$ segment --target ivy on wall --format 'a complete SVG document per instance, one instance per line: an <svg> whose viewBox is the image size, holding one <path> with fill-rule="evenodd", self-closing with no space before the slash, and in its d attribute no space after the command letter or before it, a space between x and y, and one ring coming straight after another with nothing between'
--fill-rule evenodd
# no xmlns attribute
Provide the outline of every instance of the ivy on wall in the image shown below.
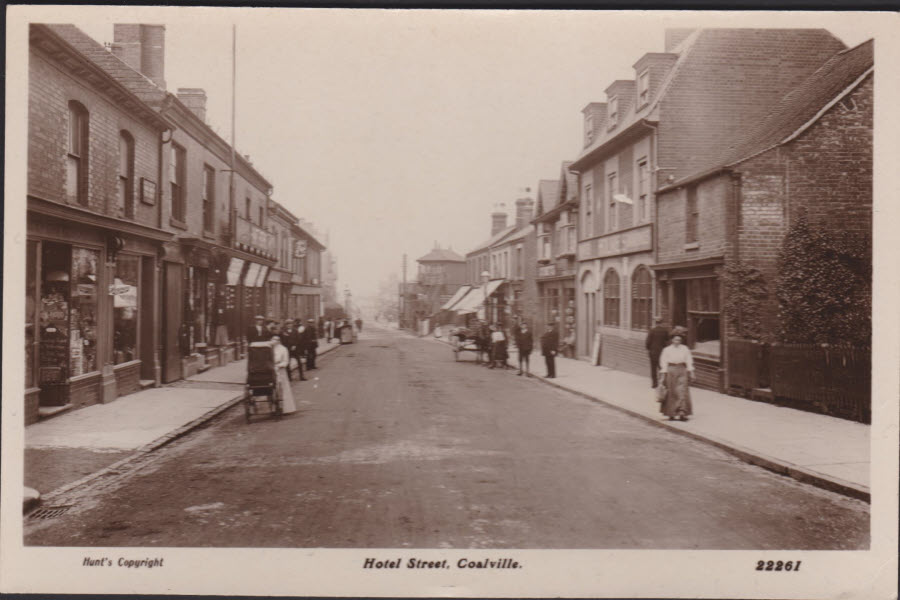
<svg viewBox="0 0 900 600"><path fill-rule="evenodd" d="M724 308L725 315L739 338L763 341L772 341L765 330L763 323L763 308L768 296L768 287L761 272L745 263L738 261L734 261L726 266L724 272L724 282L726 289Z"/></svg>
<svg viewBox="0 0 900 600"><path fill-rule="evenodd" d="M776 288L776 294L779 306L779 341L786 343L846 344L868 346L871 338L871 311L872 305L871 282L871 237L847 232L828 232L813 227L805 214L801 214L788 230L779 255L779 275Z"/></svg>

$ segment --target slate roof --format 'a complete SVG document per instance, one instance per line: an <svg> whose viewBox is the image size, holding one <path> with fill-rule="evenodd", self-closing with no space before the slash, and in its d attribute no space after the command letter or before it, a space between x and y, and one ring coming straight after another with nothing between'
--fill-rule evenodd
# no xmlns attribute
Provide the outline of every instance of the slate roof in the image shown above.
<svg viewBox="0 0 900 600"><path fill-rule="evenodd" d="M540 215L553 209L558 203L560 182L557 180L540 180L538 184L537 201L537 214Z"/></svg>
<svg viewBox="0 0 900 600"><path fill-rule="evenodd" d="M502 240L506 243L513 242L524 238L534 230L534 225L528 225L511 235L508 239Z"/></svg>
<svg viewBox="0 0 900 600"><path fill-rule="evenodd" d="M509 235L515 231L515 224L500 231L484 242L476 246L474 249L467 253L467 256L477 252L494 246L505 239Z"/></svg>
<svg viewBox="0 0 900 600"><path fill-rule="evenodd" d="M46 24L45 26L124 86L144 102L159 107L167 92L158 86L149 78L132 68L95 40L73 25L69 24Z"/></svg>
<svg viewBox="0 0 900 600"><path fill-rule="evenodd" d="M422 257L417 259L417 262L465 262L464 258L452 250L439 248L434 248L427 254Z"/></svg>
<svg viewBox="0 0 900 600"><path fill-rule="evenodd" d="M839 52L778 102L764 119L744 137L731 146L720 159L665 187L670 188L748 159L785 142L817 118L818 113L864 76L874 65L873 40L868 40L855 47Z"/></svg>

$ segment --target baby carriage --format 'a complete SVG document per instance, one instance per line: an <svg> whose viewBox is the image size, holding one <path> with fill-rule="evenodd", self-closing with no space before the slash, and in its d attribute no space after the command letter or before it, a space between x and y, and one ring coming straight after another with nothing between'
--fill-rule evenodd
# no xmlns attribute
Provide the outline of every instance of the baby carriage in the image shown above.
<svg viewBox="0 0 900 600"><path fill-rule="evenodd" d="M246 421L250 423L252 415L267 414L280 418L283 413L281 394L278 388L274 356L274 346L268 342L255 342L250 344L248 351L247 391L245 406ZM260 410L260 404L268 404L268 410L264 412Z"/></svg>

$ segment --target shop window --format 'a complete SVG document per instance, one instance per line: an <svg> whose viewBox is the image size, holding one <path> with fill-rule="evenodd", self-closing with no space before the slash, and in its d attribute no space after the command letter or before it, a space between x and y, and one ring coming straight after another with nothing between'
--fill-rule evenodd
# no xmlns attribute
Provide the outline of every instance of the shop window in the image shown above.
<svg viewBox="0 0 900 600"><path fill-rule="evenodd" d="M37 316L36 307L37 256L38 242L29 239L26 250L26 281L25 314L25 389L35 387L35 360L36 320Z"/></svg>
<svg viewBox="0 0 900 600"><path fill-rule="evenodd" d="M170 155L170 176L172 211L172 217L178 221L185 222L185 192L185 149L173 143Z"/></svg>
<svg viewBox="0 0 900 600"><path fill-rule="evenodd" d="M123 130L119 136L119 156L117 190L118 215L130 219L134 219L134 139L128 132Z"/></svg>
<svg viewBox="0 0 900 600"><path fill-rule="evenodd" d="M88 153L89 129L89 113L79 102L69 101L69 112L66 187L67 197L70 202L76 202L83 205L88 205L87 195Z"/></svg>
<svg viewBox="0 0 900 600"><path fill-rule="evenodd" d="M41 248L41 262L39 324L39 377L38 384L43 387L49 385L65 383L69 376L69 317L72 261L71 246L48 242L43 242Z"/></svg>
<svg viewBox="0 0 900 600"><path fill-rule="evenodd" d="M116 260L116 267L114 281L112 288L113 304L113 344L114 364L120 364L137 359L138 337L138 306L140 271L140 257L136 256L119 254Z"/></svg>
<svg viewBox="0 0 900 600"><path fill-rule="evenodd" d="M72 278L69 332L70 348L70 367L72 378L98 370L97 355L97 317L98 285L98 266L100 255L99 251L83 248L73 247L72 252L72 262L71 266Z"/></svg>
<svg viewBox="0 0 900 600"><path fill-rule="evenodd" d="M619 276L614 270L609 269L604 278L603 290L604 294L604 325L609 326L620 326L619 316L620 312L620 283Z"/></svg>
<svg viewBox="0 0 900 600"><path fill-rule="evenodd" d="M192 345L207 343L207 300L206 296L207 288L207 269L194 267L193 272L192 290L191 309L193 318L192 321Z"/></svg>
<svg viewBox="0 0 900 600"><path fill-rule="evenodd" d="M635 271L632 280L632 329L649 330L652 319L652 279L649 270L643 266L639 266Z"/></svg>

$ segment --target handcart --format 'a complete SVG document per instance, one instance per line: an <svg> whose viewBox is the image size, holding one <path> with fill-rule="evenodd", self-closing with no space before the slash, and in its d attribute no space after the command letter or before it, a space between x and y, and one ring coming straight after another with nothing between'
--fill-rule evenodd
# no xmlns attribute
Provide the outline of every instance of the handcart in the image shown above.
<svg viewBox="0 0 900 600"><path fill-rule="evenodd" d="M245 410L246 422L250 422L253 415L269 415L279 419L283 413L281 393L278 387L274 356L274 346L269 342L254 342L249 345L247 362L248 368L246 390ZM267 405L267 410L263 411L261 405Z"/></svg>
<svg viewBox="0 0 900 600"><path fill-rule="evenodd" d="M356 335L352 325L348 324L343 325L340 329L340 335L339 339L341 344L348 344L352 343L356 341Z"/></svg>
<svg viewBox="0 0 900 600"><path fill-rule="evenodd" d="M450 338L455 361L460 361L459 356L461 352L474 352L476 356L476 362L481 362L484 349L482 345L482 341L475 332L461 328L451 332Z"/></svg>

